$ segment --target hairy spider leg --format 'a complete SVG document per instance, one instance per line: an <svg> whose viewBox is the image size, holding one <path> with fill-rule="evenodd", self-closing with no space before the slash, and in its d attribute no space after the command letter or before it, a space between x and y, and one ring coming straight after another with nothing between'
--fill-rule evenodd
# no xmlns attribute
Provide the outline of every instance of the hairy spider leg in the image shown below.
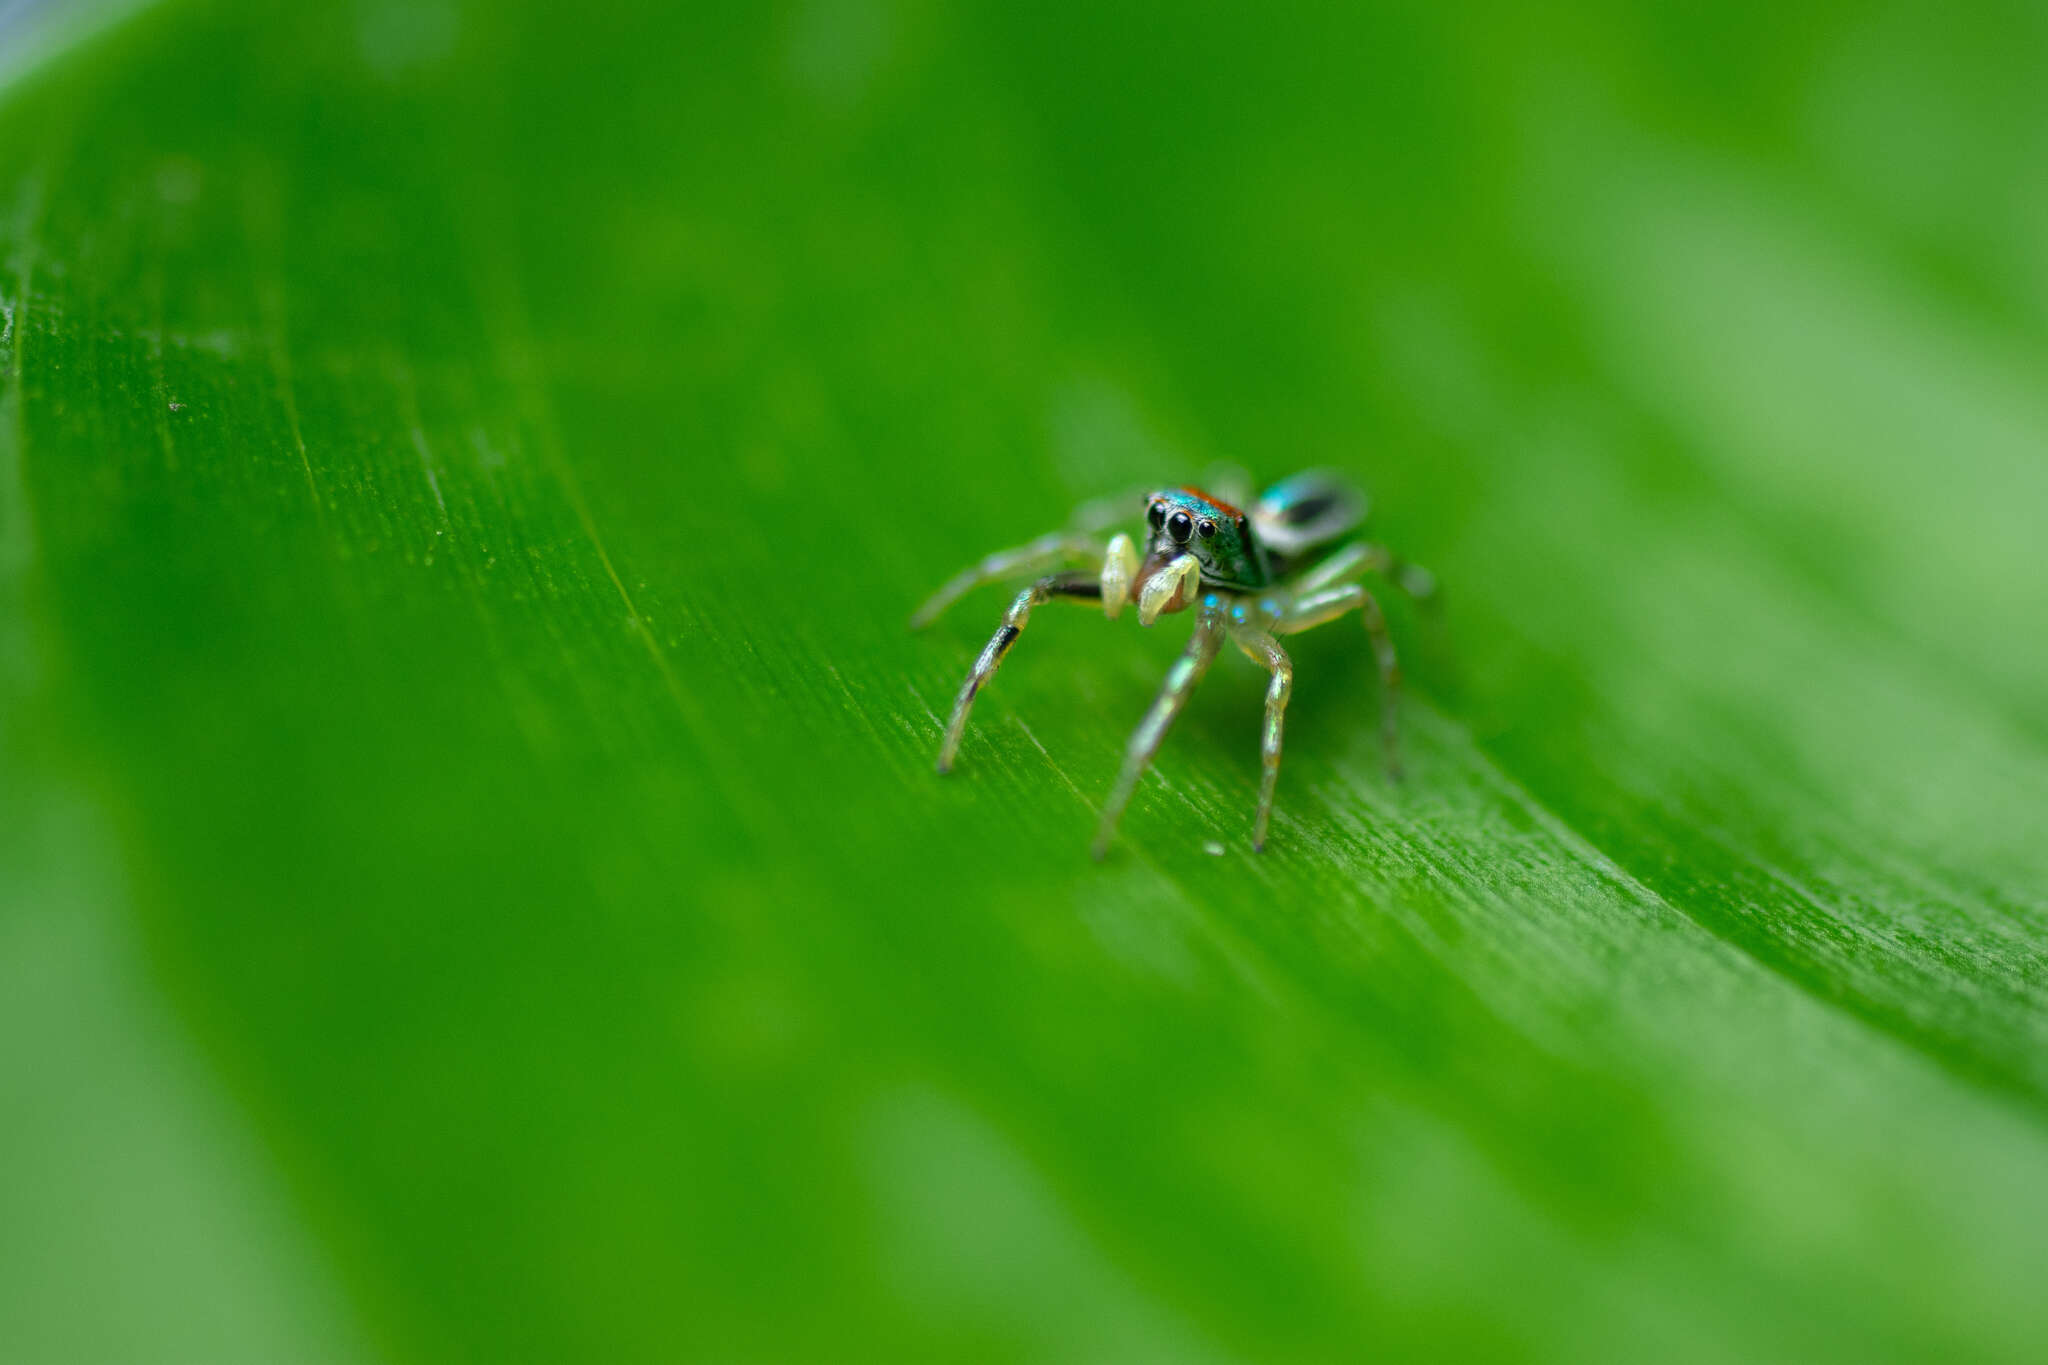
<svg viewBox="0 0 2048 1365"><path fill-rule="evenodd" d="M1353 610L1359 610L1376 659L1382 684L1382 734L1389 774L1397 780L1401 775L1398 747L1398 708L1401 680L1398 657L1381 607L1362 585L1348 584L1314 590L1295 597L1276 629L1277 634L1296 634L1336 619Z"/></svg>
<svg viewBox="0 0 2048 1365"><path fill-rule="evenodd" d="M1224 611L1218 599L1211 597L1203 606L1187 648L1172 665L1150 709L1129 742L1123 767L1104 809L1093 852L1098 862L1105 856L1122 813L1165 736L1217 654L1224 635Z"/></svg>
<svg viewBox="0 0 2048 1365"><path fill-rule="evenodd" d="M1266 840L1280 764L1285 709L1291 693L1293 674L1290 658L1277 640L1266 631L1250 626L1231 626L1231 636L1241 650L1270 673L1261 743L1262 778L1253 839L1254 851L1262 851Z"/></svg>
<svg viewBox="0 0 2048 1365"><path fill-rule="evenodd" d="M1084 574L1070 573L1043 577L1020 593L1007 612L1003 622L975 662L957 695L936 765L941 774L952 768L974 698L983 685L994 675L1014 642L1024 629L1033 608L1055 598L1099 600L1102 588L1096 578Z"/></svg>
<svg viewBox="0 0 2048 1365"><path fill-rule="evenodd" d="M1003 579L1043 573L1060 565L1080 561L1100 563L1106 548L1101 538L1076 531L1065 530L1046 534L1022 546L993 553L958 574L928 600L912 616L910 626L914 631L928 626L960 598L976 587Z"/></svg>

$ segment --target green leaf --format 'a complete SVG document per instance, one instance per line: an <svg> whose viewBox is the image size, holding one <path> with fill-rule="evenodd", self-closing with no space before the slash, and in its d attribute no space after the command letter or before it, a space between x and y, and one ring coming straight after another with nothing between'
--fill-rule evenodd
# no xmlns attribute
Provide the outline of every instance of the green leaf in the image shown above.
<svg viewBox="0 0 2048 1365"><path fill-rule="evenodd" d="M1230 15L1158 5L489 6L370 0L348 5L162 4L16 83L0 105L0 1028L2 1334L8 1358L405 1359L2028 1359L2048 1333L2048 581L2037 548L2048 489L2038 35L1992 13L1651 14L1616 4L1571 25L1421 7ZM1222 660L1143 785L1103 866L1085 849L1127 737L1186 631L1045 607L977 708L956 773L931 772L944 710L1002 607L991 589L916 636L907 613L962 563L1059 525L1078 501L1216 464L1346 467L1373 493L1375 530L1446 584L1440 621L1388 601L1407 662L1406 781L1387 779L1366 641L1350 623L1301 636L1272 845L1250 852L1263 676Z"/></svg>

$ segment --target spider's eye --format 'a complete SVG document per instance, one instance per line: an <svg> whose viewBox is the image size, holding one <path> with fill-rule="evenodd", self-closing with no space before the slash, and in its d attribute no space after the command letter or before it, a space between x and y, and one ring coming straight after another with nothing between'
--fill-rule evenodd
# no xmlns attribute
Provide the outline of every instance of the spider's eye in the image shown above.
<svg viewBox="0 0 2048 1365"><path fill-rule="evenodd" d="M1147 516L1150 524L1155 531L1160 528L1164 521L1166 515L1164 505L1155 501L1149 506Z"/></svg>
<svg viewBox="0 0 2048 1365"><path fill-rule="evenodd" d="M1196 530L1198 535L1205 540L1213 538L1217 530L1216 526L1212 521L1205 519L1198 523Z"/></svg>
<svg viewBox="0 0 2048 1365"><path fill-rule="evenodd" d="M1169 532L1176 541L1185 544L1192 534L1193 520L1186 511L1175 511L1168 520L1167 525Z"/></svg>

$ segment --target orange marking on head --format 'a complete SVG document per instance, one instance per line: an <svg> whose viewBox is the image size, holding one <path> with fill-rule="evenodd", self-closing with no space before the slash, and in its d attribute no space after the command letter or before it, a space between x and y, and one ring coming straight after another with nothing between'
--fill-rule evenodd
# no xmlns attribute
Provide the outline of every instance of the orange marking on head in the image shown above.
<svg viewBox="0 0 2048 1365"><path fill-rule="evenodd" d="M1239 509L1210 494L1201 488L1190 485L1182 485L1178 490L1192 495L1208 503L1224 514L1236 519L1243 519L1244 515Z"/></svg>

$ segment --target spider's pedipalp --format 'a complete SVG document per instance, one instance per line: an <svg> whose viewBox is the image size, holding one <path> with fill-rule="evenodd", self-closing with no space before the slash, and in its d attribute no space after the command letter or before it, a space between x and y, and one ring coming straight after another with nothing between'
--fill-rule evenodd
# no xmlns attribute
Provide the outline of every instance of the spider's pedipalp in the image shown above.
<svg viewBox="0 0 2048 1365"><path fill-rule="evenodd" d="M1152 574L1139 589L1138 614L1141 625L1151 626L1160 615L1177 601L1186 602L1193 597L1200 584L1201 563L1193 554L1182 554Z"/></svg>
<svg viewBox="0 0 2048 1365"><path fill-rule="evenodd" d="M1139 558L1130 535L1120 533L1111 540L1105 553L1100 578L1101 595L1105 616L1115 619L1130 599L1132 586L1139 568Z"/></svg>

